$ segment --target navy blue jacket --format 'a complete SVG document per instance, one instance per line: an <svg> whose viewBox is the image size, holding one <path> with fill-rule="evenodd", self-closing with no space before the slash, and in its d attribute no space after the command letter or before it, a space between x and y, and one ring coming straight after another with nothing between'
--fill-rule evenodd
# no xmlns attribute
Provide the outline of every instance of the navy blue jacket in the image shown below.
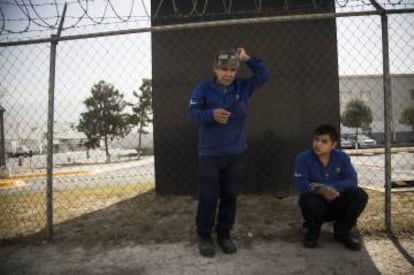
<svg viewBox="0 0 414 275"><path fill-rule="evenodd" d="M296 158L294 173L294 177L296 185L300 193L310 192L309 184L313 182L320 183L330 186L340 192L350 188L355 188L358 184L357 175L348 155L342 151L337 149L332 150L328 164L325 168L312 148L307 150L302 152Z"/></svg>
<svg viewBox="0 0 414 275"><path fill-rule="evenodd" d="M253 72L253 76L246 78L238 78L237 76L231 85L224 87L216 83L215 79L212 79L200 82L193 91L189 105L189 111L191 119L198 127L198 151L200 156L223 156L241 153L247 148L246 143L245 122L249 97L253 94L254 90L266 82L269 77L269 72L260 59L251 57L246 63ZM213 117L213 109L222 108L228 110L231 114L227 124L221 124L215 121Z"/></svg>

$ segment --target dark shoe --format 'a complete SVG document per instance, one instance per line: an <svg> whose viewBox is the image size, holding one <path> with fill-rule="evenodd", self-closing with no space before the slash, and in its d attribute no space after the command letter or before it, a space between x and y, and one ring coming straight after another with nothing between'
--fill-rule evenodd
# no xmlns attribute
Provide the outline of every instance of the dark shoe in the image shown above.
<svg viewBox="0 0 414 275"><path fill-rule="evenodd" d="M215 249L214 244L212 240L211 236L198 236L198 247L200 255L207 257L213 257L215 254Z"/></svg>
<svg viewBox="0 0 414 275"><path fill-rule="evenodd" d="M334 239L339 242L341 243L347 248L354 251L358 251L361 250L361 244L358 238L354 236L350 233L345 233L343 234L334 234Z"/></svg>
<svg viewBox="0 0 414 275"><path fill-rule="evenodd" d="M307 231L304 237L303 243L305 247L310 248L316 248L318 244L318 242L319 234L312 232Z"/></svg>
<svg viewBox="0 0 414 275"><path fill-rule="evenodd" d="M217 238L217 242L221 248L224 253L228 254L232 254L237 252L237 248L235 244L228 233L224 235L218 235Z"/></svg>

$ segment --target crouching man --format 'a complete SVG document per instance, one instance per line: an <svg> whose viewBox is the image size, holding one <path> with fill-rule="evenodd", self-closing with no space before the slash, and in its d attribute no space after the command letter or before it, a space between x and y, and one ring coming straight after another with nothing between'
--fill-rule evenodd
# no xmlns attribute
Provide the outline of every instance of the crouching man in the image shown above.
<svg viewBox="0 0 414 275"><path fill-rule="evenodd" d="M334 239L342 244L347 248L351 250L361 250L360 240L351 233L351 229L355 226L358 218L363 211L368 201L368 196L366 192L358 186L357 175L348 155L336 148L338 139L338 134L336 128L330 125L321 125L314 132L313 148L309 149L298 154L296 158L294 176L295 182L300 194L299 199L299 206L301 210L304 221L303 225L306 230L304 238L304 246L310 248L317 247L322 223L326 221L335 221L334 226Z"/></svg>

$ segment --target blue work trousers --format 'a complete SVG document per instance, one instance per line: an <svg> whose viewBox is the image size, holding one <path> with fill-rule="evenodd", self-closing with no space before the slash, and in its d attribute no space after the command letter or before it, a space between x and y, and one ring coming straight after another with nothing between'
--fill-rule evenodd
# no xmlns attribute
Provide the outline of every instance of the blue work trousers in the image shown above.
<svg viewBox="0 0 414 275"><path fill-rule="evenodd" d="M210 235L214 231L219 235L228 235L233 226L235 221L237 197L239 193L241 185L242 161L242 154L225 156L200 156L198 172L199 179L198 198L198 204L196 217L197 233L202 236Z"/></svg>
<svg viewBox="0 0 414 275"><path fill-rule="evenodd" d="M304 221L303 226L315 235L319 235L320 229L323 222L328 221L335 221L334 228L336 234L344 234L349 232L353 226L355 226L358 218L363 211L368 201L368 194L361 188L357 187L341 192L339 197L332 201L328 201L320 195L310 192L305 193L300 195L299 199L299 203Z"/></svg>

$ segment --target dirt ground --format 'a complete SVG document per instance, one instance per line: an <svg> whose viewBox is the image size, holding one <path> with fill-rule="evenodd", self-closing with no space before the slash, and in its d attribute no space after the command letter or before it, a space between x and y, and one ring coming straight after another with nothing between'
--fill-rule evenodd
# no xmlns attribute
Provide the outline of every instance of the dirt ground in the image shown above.
<svg viewBox="0 0 414 275"><path fill-rule="evenodd" d="M399 212L393 215L393 227L398 230L398 239L390 239L383 232L382 194L370 192L370 202L359 221L358 230L363 239L363 249L358 252L350 251L332 240L332 224L325 224L320 241L320 247L313 249L305 249L301 242L301 218L297 206L297 197L278 198L266 195L258 196L243 196L239 198L237 219L233 234L239 246L239 252L234 255L226 255L218 250L216 256L210 259L201 257L197 251L194 223L194 213L196 202L193 197L157 196L152 190L127 199L121 196L118 203L113 202L115 193L99 195L92 193L81 193L86 197L63 194L57 195L56 204L65 210L66 217L54 225L54 240L50 243L44 242L45 230L18 231L15 238L1 239L0 244L0 274L216 274L414 274L414 242L412 210L406 213L395 207ZM407 201L405 197L401 197L397 202L404 205L404 209L412 209L412 200ZM96 205L95 211L82 212L82 206ZM26 205L21 203L13 215L18 215ZM33 215L44 210L34 210Z"/></svg>
<svg viewBox="0 0 414 275"><path fill-rule="evenodd" d="M41 244L33 245L23 244L7 245L0 248L0 274L164 274L279 274L414 274L414 267L393 242L386 238L366 239L362 251L357 252L349 251L339 244L332 241L329 233L322 235L321 246L315 249L306 249L298 242L275 240L267 242L254 242L248 247L241 247L235 255L226 255L219 251L214 258L205 258L198 255L195 243L183 242L168 244L149 244L121 243L113 245L99 244L92 246L84 246L80 244ZM403 239L398 243L412 255L414 254L414 239Z"/></svg>

